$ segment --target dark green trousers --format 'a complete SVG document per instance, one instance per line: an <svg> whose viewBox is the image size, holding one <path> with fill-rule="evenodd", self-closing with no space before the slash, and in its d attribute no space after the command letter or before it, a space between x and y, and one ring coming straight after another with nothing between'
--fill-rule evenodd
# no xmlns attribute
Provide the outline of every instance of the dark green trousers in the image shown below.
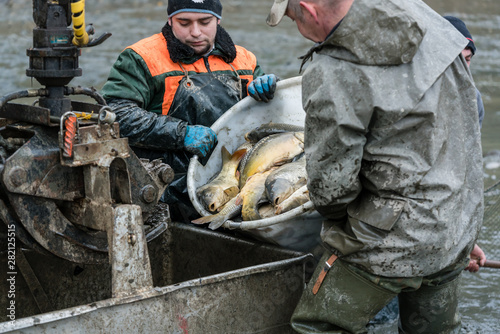
<svg viewBox="0 0 500 334"><path fill-rule="evenodd" d="M321 286L316 295L312 294L312 289L330 254L324 254L319 263L292 316L291 322L293 329L300 333L365 333L368 322L389 302L397 295L399 299L401 327L399 333L457 333L460 329L460 319L458 313L458 291L459 277L467 263L454 265L428 277L402 278L390 278L373 275L340 259L336 260L328 272Z"/></svg>

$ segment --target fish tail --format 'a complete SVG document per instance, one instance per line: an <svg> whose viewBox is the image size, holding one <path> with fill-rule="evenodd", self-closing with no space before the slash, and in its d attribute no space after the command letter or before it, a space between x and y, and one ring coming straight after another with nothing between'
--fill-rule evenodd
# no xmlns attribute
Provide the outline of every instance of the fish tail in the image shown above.
<svg viewBox="0 0 500 334"><path fill-rule="evenodd" d="M211 216L207 216L199 218L195 220L191 221L194 224L204 224L208 223L212 221L216 215L209 215Z"/></svg>
<svg viewBox="0 0 500 334"><path fill-rule="evenodd" d="M212 221L209 226L210 229L214 230L220 227L228 220L235 217L241 213L241 205L232 205L227 208L223 215L220 214L215 217Z"/></svg>
<svg viewBox="0 0 500 334"><path fill-rule="evenodd" d="M208 227L212 230L214 230L222 226L226 220L226 218L225 217L221 217L219 218L214 220L210 223Z"/></svg>

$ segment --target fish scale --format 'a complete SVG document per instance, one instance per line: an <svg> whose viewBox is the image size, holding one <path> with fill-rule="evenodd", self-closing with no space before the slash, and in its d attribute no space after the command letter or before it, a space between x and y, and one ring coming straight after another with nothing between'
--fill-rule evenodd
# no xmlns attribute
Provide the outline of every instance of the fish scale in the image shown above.
<svg viewBox="0 0 500 334"><path fill-rule="evenodd" d="M262 139L255 145L241 174L239 184L241 189L251 175L268 170L272 167L281 165L290 161L296 156L302 153L304 148L304 132L287 132L268 136Z"/></svg>
<svg viewBox="0 0 500 334"><path fill-rule="evenodd" d="M200 200L210 212L216 212L227 202L238 194L239 190L238 184L239 182L236 173L239 163L246 151L244 150L237 150L231 155L224 146L221 148L222 164L222 168L217 177L197 190L197 195Z"/></svg>

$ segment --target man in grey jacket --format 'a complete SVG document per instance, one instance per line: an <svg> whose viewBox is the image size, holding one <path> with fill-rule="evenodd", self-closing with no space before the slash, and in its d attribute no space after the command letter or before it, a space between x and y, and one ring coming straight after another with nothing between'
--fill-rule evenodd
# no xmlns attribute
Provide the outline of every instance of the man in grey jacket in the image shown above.
<svg viewBox="0 0 500 334"><path fill-rule="evenodd" d="M303 75L303 105L306 112L305 131L305 147L310 197L316 208L325 218L321 237L326 250L292 317L292 327L300 333L364 333L366 324L385 305L398 294L400 305L401 330L407 333L447 333L459 330L460 322L457 311L458 277L466 266L482 221L483 203L483 185L480 135L475 88L466 62L461 53L468 41L439 15L419 0L275 0L267 24L277 25L285 14L294 20L303 36L317 43L304 59L314 58Z"/></svg>

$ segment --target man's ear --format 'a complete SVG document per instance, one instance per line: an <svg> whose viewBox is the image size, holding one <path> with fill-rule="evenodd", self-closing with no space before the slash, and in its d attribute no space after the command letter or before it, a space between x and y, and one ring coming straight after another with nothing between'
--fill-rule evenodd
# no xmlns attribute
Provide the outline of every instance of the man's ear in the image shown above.
<svg viewBox="0 0 500 334"><path fill-rule="evenodd" d="M172 26L172 18L168 18L168 21L167 21L170 26Z"/></svg>
<svg viewBox="0 0 500 334"><path fill-rule="evenodd" d="M306 11L306 13L309 13L314 19L316 23L319 23L318 16L315 3L312 3L304 1L300 1L300 3L299 3L302 9Z"/></svg>

